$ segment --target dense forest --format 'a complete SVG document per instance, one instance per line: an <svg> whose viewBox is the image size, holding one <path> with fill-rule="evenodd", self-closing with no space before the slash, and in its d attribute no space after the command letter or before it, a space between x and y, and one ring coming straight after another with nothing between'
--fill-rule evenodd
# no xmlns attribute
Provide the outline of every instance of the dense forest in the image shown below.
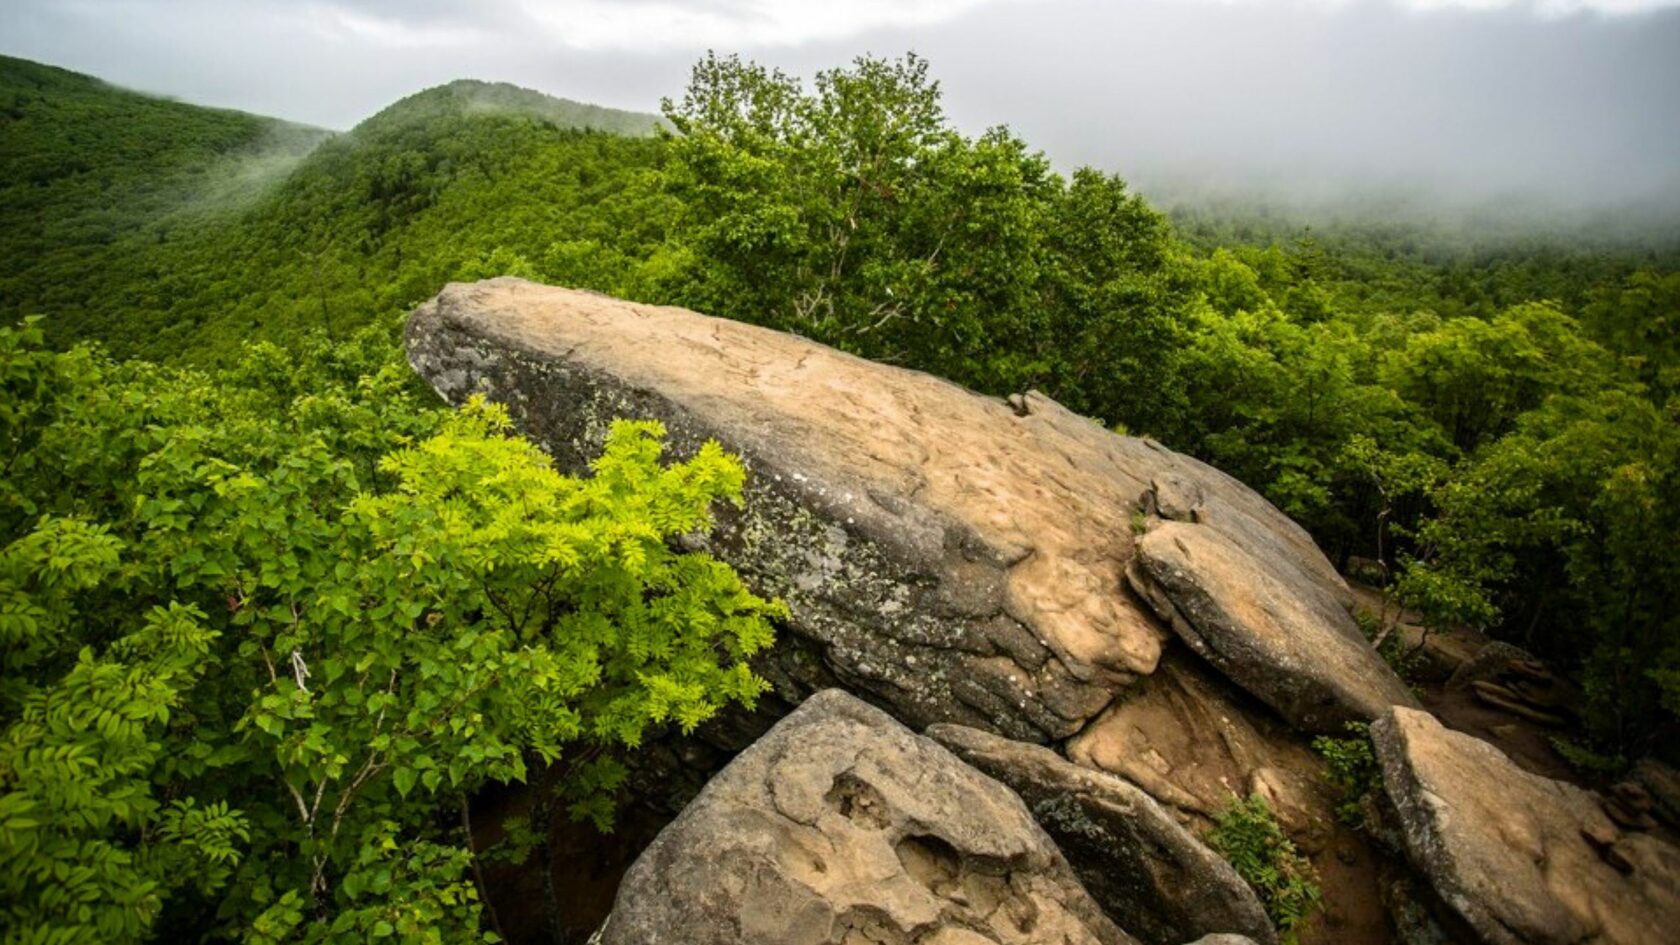
<svg viewBox="0 0 1680 945"><path fill-rule="evenodd" d="M952 127L923 59L862 59L804 82L737 58L708 56L659 117L596 109L505 86L460 82L412 95L343 134L152 98L49 67L0 58L0 464L0 846L9 864L0 891L42 934L8 941L448 939L484 934L455 805L479 785L523 777L528 758L576 757L574 812L608 822L617 752L661 724L688 727L760 690L745 661L768 643L779 605L756 598L720 563L666 546L741 491L741 468L721 451L663 465L656 426L624 423L587 478L561 477L487 405L445 412L407 374L394 338L403 313L450 281L510 274L764 324L1000 396L1033 388L1116 429L1154 438L1232 473L1306 526L1329 556L1438 629L1470 625L1525 647L1572 674L1585 696L1567 748L1576 762L1616 769L1650 753L1672 756L1680 721L1680 564L1667 548L1680 520L1680 243L1653 235L1627 242L1455 235L1380 220L1315 228L1234 213L1160 212L1113 173L1085 167L1066 174L1004 127L970 137ZM663 644L643 628L688 627Z"/></svg>

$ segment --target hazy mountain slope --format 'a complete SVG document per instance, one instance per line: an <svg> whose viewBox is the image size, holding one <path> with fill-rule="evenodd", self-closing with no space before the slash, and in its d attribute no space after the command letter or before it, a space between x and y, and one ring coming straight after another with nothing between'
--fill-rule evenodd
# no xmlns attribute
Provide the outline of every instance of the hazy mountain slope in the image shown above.
<svg viewBox="0 0 1680 945"><path fill-rule="evenodd" d="M460 81L409 96L340 135L235 112L202 108L128 92L64 70L8 58L0 71L0 102L7 102L0 151L0 319L45 314L53 338L100 340L118 354L211 361L249 338L289 339L304 327L342 331L428 296L450 279L518 270L560 279L597 286L600 274L633 271L620 249L657 244L648 231L668 214L601 206L632 191L636 201L662 199L641 173L658 160L657 118L574 103L507 85Z"/></svg>
<svg viewBox="0 0 1680 945"><path fill-rule="evenodd" d="M429 92L400 102L318 148L277 189L209 244L195 249L152 314L167 347L217 355L250 337L290 340L301 330L324 328L337 334L367 320L404 311L451 280L516 272L601 289L624 288L613 280L633 273L641 254L659 242L670 213L647 205L666 202L649 173L664 153L660 140L564 127L520 110L465 107L452 95L443 100L449 107L425 107ZM224 295L214 283L237 271L241 291Z"/></svg>
<svg viewBox="0 0 1680 945"><path fill-rule="evenodd" d="M144 257L180 229L194 227L247 203L328 136L328 132L240 112L199 107L119 89L94 78L18 59L0 57L0 314L11 316L42 312L61 315L68 326L78 326L78 310L107 289L146 272Z"/></svg>
<svg viewBox="0 0 1680 945"><path fill-rule="evenodd" d="M425 90L398 101L358 126L363 129L434 117L443 114L497 114L527 117L562 128L584 129L633 136L652 135L664 122L656 115L612 109L558 97L506 83L496 83L463 79Z"/></svg>

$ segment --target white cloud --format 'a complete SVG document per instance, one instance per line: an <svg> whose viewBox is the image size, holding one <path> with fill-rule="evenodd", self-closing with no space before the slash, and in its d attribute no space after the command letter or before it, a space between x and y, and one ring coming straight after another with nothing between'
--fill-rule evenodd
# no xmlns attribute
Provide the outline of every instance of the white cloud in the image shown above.
<svg viewBox="0 0 1680 945"><path fill-rule="evenodd" d="M487 33L470 25L456 22L411 23L396 17L382 16L340 4L314 3L304 7L304 16L315 31L329 41L356 44L364 44L388 49L461 48L477 45L489 37Z"/></svg>
<svg viewBox="0 0 1680 945"><path fill-rule="evenodd" d="M523 13L549 30L553 38L577 49L630 48L648 50L700 47L790 46L815 41L841 39L874 29L925 26L948 21L988 4L989 0L698 0L522 0Z"/></svg>
<svg viewBox="0 0 1680 945"><path fill-rule="evenodd" d="M1552 18L1584 13L1616 16L1650 12L1680 6L1680 0L1389 0L1398 8L1419 12L1454 10L1476 11L1529 10L1545 18ZM1302 8L1337 9L1371 4L1369 0L1165 0L1185 4L1218 4L1234 6L1268 6Z"/></svg>
<svg viewBox="0 0 1680 945"><path fill-rule="evenodd" d="M844 39L873 30L925 27L957 20L983 7L1048 5L1047 0L510 0L514 7L555 41L575 49L662 51L668 49L782 47ZM1586 12L1609 15L1632 14L1680 6L1680 0L1388 0L1401 8L1421 12L1440 10L1528 10L1546 19ZM1372 0L1166 0L1168 4L1255 6L1334 9L1372 4ZM1116 5L1147 5L1161 0L1111 0Z"/></svg>

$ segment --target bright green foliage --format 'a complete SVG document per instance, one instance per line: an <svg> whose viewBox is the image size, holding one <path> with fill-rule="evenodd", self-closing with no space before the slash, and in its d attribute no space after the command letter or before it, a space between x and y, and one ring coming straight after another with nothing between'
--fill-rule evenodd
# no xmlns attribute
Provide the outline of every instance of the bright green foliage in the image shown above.
<svg viewBox="0 0 1680 945"><path fill-rule="evenodd" d="M1279 824L1263 796L1251 795L1246 798L1233 797L1230 804L1215 817L1215 825L1207 838L1210 844L1257 893L1286 945L1297 943L1300 927L1323 905L1317 872L1306 858L1300 855Z"/></svg>
<svg viewBox="0 0 1680 945"><path fill-rule="evenodd" d="M1642 269L1632 273L1619 285L1601 286L1585 309L1583 320L1605 346L1621 355L1660 401L1680 393L1680 272L1663 272L1653 269Z"/></svg>
<svg viewBox="0 0 1680 945"><path fill-rule="evenodd" d="M1615 384L1614 362L1565 315L1549 304L1531 303L1507 309L1491 319L1461 318L1409 334L1403 347L1388 354L1382 365L1382 381L1436 423L1458 450L1468 452L1507 431L1519 415L1540 405L1544 398L1555 393L1580 394Z"/></svg>
<svg viewBox="0 0 1680 945"><path fill-rule="evenodd" d="M734 57L702 59L682 100L665 102L665 115L676 130L665 185L680 211L674 234L687 249L686 263L660 293L683 305L799 333L873 358L941 373L982 390L1008 392L1036 386L1123 423L1172 398L1160 367L1171 362L1144 356L1149 346L1170 344L1173 313L1185 294L1168 276L1171 246L1166 222L1116 179L1086 168L1069 183L1051 173L1047 160L1000 127L971 140L949 126L925 61L912 54L896 61L861 57L849 67L820 72L808 92L794 77Z"/></svg>
<svg viewBox="0 0 1680 945"><path fill-rule="evenodd" d="M1380 771L1369 735L1369 726L1364 723L1348 723L1349 738L1322 736L1313 739L1312 748L1324 758L1327 779L1337 794L1336 814L1339 820L1350 826L1359 827L1366 823L1364 801L1380 788Z"/></svg>
<svg viewBox="0 0 1680 945"><path fill-rule="evenodd" d="M9 389L7 490L0 498L0 831L7 940L129 942L166 929L193 929L256 942L481 939L469 854L433 814L442 802L578 751L572 812L607 826L620 773L613 756L658 724L689 730L728 702L751 704L763 687L746 660L768 644L780 606L753 597L729 568L703 554L673 551L671 538L709 527L711 505L739 497L743 470L713 443L682 463L663 463L658 424L618 422L588 477L562 476L535 446L510 434L503 409L477 401L457 413L423 406L393 348L376 332L333 347L316 343L293 355L258 344L234 370L217 376L111 362L85 350L45 354L36 327L0 331L0 374Z"/></svg>
<svg viewBox="0 0 1680 945"><path fill-rule="evenodd" d="M166 729L183 696L212 665L211 646L215 638L194 607L154 608L135 631L112 642L103 656L90 647L80 648L66 672L49 686L26 687L9 675L6 727L0 741L0 848L8 867L0 876L6 941L111 942L137 940L150 928L167 896L180 889L212 890L224 884L250 837L246 818L220 801L200 805L190 795L166 802L154 792L151 778L162 762ZM37 574L45 584L72 568L97 569L107 548L77 546L61 536L53 556ZM10 553L56 527L45 519L41 529L7 548L8 565L17 563Z"/></svg>
<svg viewBox="0 0 1680 945"><path fill-rule="evenodd" d="M916 364L951 375L1021 368L985 360L1020 355L1004 312L1024 314L1036 276L1038 221L1055 186L1045 161L1000 130L970 141L947 127L926 62L912 55L895 62L862 57L849 68L819 72L811 93L780 71L710 55L695 68L691 85L681 103L665 102L665 115L680 135L670 142L677 162L668 184L683 206L683 235L697 262L678 299L696 307L799 332L873 357Z"/></svg>
<svg viewBox="0 0 1680 945"><path fill-rule="evenodd" d="M1680 566L1659 537L1680 525L1680 424L1646 400L1621 390L1586 396L1558 396L1519 418L1516 430L1478 453L1438 494L1441 513L1418 530L1422 559L1401 582L1405 591L1440 611L1475 616L1497 609L1507 623L1521 629L1515 640L1542 653L1565 655L1584 665L1589 729L1612 749L1662 747L1661 734L1647 723L1660 715L1665 681L1680 668Z"/></svg>

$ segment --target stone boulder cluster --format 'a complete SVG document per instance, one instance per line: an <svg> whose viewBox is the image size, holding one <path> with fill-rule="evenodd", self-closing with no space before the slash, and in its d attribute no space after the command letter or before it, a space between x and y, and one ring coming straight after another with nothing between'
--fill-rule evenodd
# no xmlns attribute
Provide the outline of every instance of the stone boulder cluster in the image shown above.
<svg viewBox="0 0 1680 945"><path fill-rule="evenodd" d="M517 424L567 468L583 468L617 417L659 418L677 456L714 439L741 458L750 476L741 508L721 509L715 530L686 539L733 565L759 593L784 598L793 616L755 668L774 688L756 712L720 716L685 744L654 745L637 764L637 800L677 814L626 873L598 942L937 945L1035 943L1276 944L1262 899L1205 841L1212 819L1236 797L1260 794L1323 877L1328 910L1304 935L1316 942L1658 943L1680 930L1680 854L1665 828L1643 830L1610 816L1601 796L1524 771L1488 742L1442 727L1370 647L1350 614L1350 589L1301 528L1234 478L1149 440L1117 435L1035 393L993 400L927 375L865 361L797 337L707 316L509 279L450 286L411 316L406 337L410 364L449 401L480 393L507 405ZM1387 827L1362 834L1340 825L1313 736L1345 734L1348 722L1370 723L1382 781L1370 805ZM1675 798L1673 773L1656 765L1629 784L1621 808L1663 813ZM1536 707L1544 696L1532 674L1477 688Z"/></svg>

